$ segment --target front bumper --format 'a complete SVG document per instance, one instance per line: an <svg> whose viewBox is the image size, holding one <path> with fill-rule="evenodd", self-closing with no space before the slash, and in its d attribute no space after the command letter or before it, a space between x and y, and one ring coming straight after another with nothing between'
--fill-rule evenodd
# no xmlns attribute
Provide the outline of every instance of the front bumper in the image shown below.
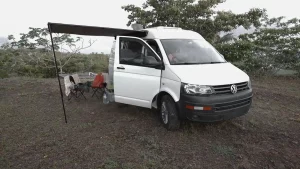
<svg viewBox="0 0 300 169"><path fill-rule="evenodd" d="M231 119L237 117L244 115L248 112L252 103L252 88L235 94L214 95L206 96L193 96L189 95L181 94L180 99L177 104L179 111L179 115L181 119L188 119L192 121L205 122L213 122ZM187 105L191 106L200 107L211 107L211 110L191 110L186 108Z"/></svg>

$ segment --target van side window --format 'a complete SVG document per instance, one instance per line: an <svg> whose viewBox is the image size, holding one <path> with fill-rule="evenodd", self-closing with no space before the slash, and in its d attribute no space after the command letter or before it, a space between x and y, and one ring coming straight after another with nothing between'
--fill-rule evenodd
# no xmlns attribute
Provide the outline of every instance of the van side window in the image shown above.
<svg viewBox="0 0 300 169"><path fill-rule="evenodd" d="M151 67L152 65L156 65L160 63L160 59L156 57L155 53L145 44L141 41L137 39L120 37L120 54L119 52L120 60L120 64L134 65L139 66Z"/></svg>
<svg viewBox="0 0 300 169"><path fill-rule="evenodd" d="M146 40L146 42L150 45L148 46L152 46L151 47L160 57L161 59L162 57L162 55L158 45L156 41L154 40Z"/></svg>

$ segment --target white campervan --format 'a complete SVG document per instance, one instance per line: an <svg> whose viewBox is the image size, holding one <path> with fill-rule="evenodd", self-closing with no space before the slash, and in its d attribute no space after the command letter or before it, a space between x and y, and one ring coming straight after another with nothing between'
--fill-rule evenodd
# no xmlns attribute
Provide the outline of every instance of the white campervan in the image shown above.
<svg viewBox="0 0 300 169"><path fill-rule="evenodd" d="M241 70L225 60L223 56L209 43L199 34L195 32L172 27L158 27L142 30L148 34L141 38L134 36L117 36L113 46L110 58L109 69L110 85L113 90L107 91L107 95L113 96L115 102L133 105L148 108L158 108L161 120L167 129L171 130L179 128L181 120L188 119L193 121L206 122L212 122L234 118L245 114L248 112L252 102L252 94L251 83L248 75Z"/></svg>

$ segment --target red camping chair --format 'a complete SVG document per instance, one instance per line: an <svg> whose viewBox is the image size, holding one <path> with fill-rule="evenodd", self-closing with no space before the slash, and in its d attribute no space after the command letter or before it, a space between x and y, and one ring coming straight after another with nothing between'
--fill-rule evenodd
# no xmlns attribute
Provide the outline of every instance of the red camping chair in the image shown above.
<svg viewBox="0 0 300 169"><path fill-rule="evenodd" d="M101 96L101 90L103 93L103 89L106 88L106 83L104 81L104 76L101 74L97 74L91 86L91 87L93 90L92 98L95 94L97 98L100 98ZM100 96L97 95L100 94Z"/></svg>

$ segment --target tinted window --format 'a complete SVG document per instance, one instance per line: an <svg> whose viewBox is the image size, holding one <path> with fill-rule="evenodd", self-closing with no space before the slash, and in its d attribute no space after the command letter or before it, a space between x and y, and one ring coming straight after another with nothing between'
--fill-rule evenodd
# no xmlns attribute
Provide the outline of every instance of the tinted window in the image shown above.
<svg viewBox="0 0 300 169"><path fill-rule="evenodd" d="M140 66L152 66L159 64L160 60L156 56L154 52L146 45L141 41L137 39L124 38L120 38L120 64L124 64Z"/></svg>

